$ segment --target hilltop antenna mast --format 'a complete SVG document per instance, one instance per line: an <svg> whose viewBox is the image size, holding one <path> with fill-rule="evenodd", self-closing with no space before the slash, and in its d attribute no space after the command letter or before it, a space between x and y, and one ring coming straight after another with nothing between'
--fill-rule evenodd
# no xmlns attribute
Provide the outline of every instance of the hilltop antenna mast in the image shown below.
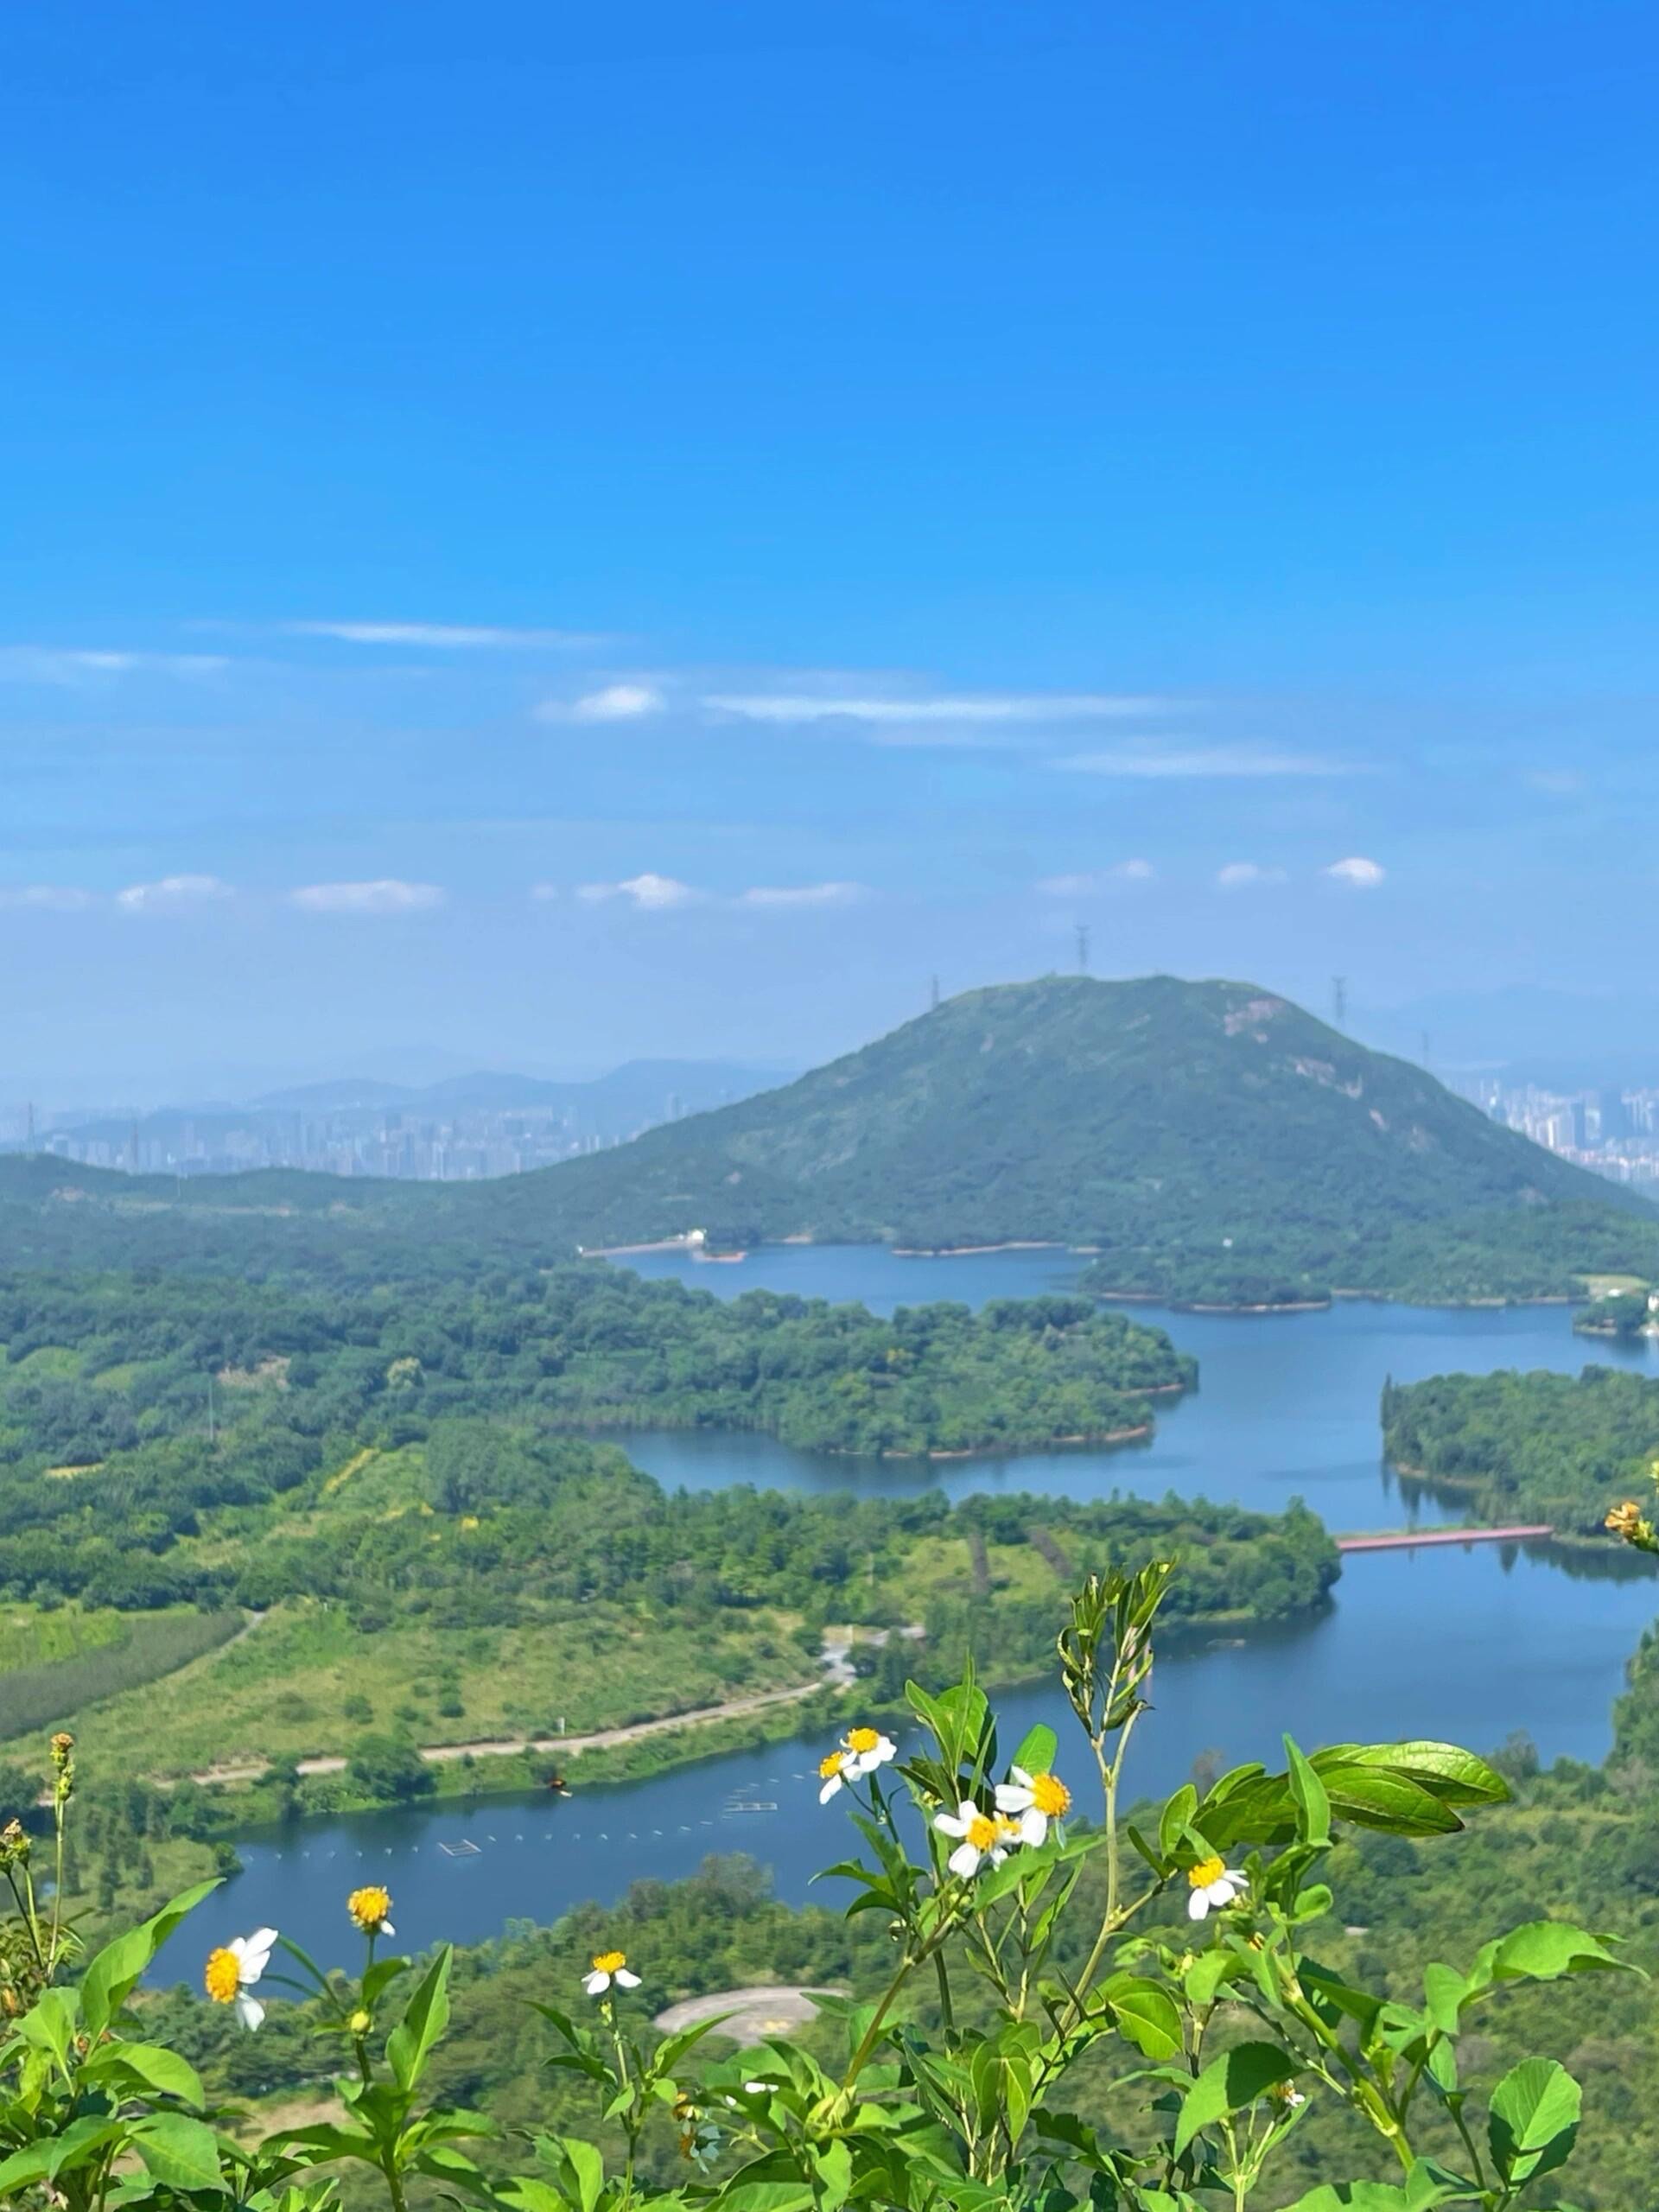
<svg viewBox="0 0 1659 2212"><path fill-rule="evenodd" d="M1079 923L1075 927L1077 969L1079 974L1087 975L1090 969L1090 929L1088 924Z"/></svg>
<svg viewBox="0 0 1659 2212"><path fill-rule="evenodd" d="M1347 979L1341 975L1332 977L1332 1025L1339 1030L1344 1027L1347 1011Z"/></svg>
<svg viewBox="0 0 1659 2212"><path fill-rule="evenodd" d="M941 1005L941 993L938 976L935 973L931 979L931 1010L937 1011Z"/></svg>

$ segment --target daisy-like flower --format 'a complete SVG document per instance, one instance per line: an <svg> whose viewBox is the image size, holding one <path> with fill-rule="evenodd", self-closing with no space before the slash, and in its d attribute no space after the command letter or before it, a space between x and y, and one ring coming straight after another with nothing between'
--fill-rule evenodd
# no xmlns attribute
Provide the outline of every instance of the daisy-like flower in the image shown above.
<svg viewBox="0 0 1659 2212"><path fill-rule="evenodd" d="M940 1833L960 1840L947 1862L950 1872L963 1878L971 1878L987 1859L992 1866L1000 1866L1020 1839L1018 1824L1006 1818L984 1813L971 1799L961 1800L956 1815L939 1814L932 1825Z"/></svg>
<svg viewBox="0 0 1659 2212"><path fill-rule="evenodd" d="M208 1997L216 2003L233 2005L242 2026L250 2031L257 2030L265 2017L265 2006L246 1993L262 1978L278 1936L276 1929L264 1927L248 1936L233 1938L229 1945L212 1950L204 1967L204 1986Z"/></svg>
<svg viewBox="0 0 1659 2212"><path fill-rule="evenodd" d="M1211 1856L1195 1864L1188 1872L1187 1878L1191 1890L1188 1908L1189 1918L1196 1922L1205 1918L1211 1909L1222 1909L1232 1904L1248 1886L1247 1877L1240 1871L1228 1868L1220 1856Z"/></svg>
<svg viewBox="0 0 1659 2212"><path fill-rule="evenodd" d="M858 1778L858 1770L855 1756L843 1749L838 1748L827 1754L819 1763L817 1771L823 1785L819 1793L820 1804L826 1803L850 1781Z"/></svg>
<svg viewBox="0 0 1659 2212"><path fill-rule="evenodd" d="M346 1902L348 1913L361 1931L370 1935L391 1936L396 1933L388 1917L391 1906L390 1893L384 1885L373 1885L359 1888L350 1894Z"/></svg>
<svg viewBox="0 0 1659 2212"><path fill-rule="evenodd" d="M1014 1816L1020 1842L1031 1847L1040 1846L1046 1840L1050 1823L1059 1821L1070 1810L1071 1800L1068 1788L1050 1772L1032 1773L1017 1765L1010 1765L1008 1781L995 1787L995 1800L999 1813Z"/></svg>
<svg viewBox="0 0 1659 2212"><path fill-rule="evenodd" d="M583 1986L590 1996L601 1996L613 1986L623 1988L633 1988L639 1986L640 1977L627 1969L625 1952L611 1950L593 1955L591 1972L584 1977Z"/></svg>
<svg viewBox="0 0 1659 2212"><path fill-rule="evenodd" d="M890 1738L870 1726L854 1727L842 1740L841 1747L849 1757L849 1772L861 1778L896 1758L896 1745Z"/></svg>
<svg viewBox="0 0 1659 2212"><path fill-rule="evenodd" d="M1296 2089L1291 2082L1287 2082L1273 2085L1268 2093L1273 2101L1288 2111L1294 2111L1306 2103L1306 2094Z"/></svg>

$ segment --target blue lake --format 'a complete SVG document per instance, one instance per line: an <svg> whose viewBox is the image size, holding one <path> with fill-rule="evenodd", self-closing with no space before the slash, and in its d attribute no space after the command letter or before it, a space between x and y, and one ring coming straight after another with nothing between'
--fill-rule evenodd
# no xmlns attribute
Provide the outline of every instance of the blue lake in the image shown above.
<svg viewBox="0 0 1659 2212"><path fill-rule="evenodd" d="M1626 1658L1659 1605L1654 1580L1625 1556L1557 1558L1546 1548L1484 1545L1350 1557L1329 1613L1302 1627L1166 1649L1136 1744L1134 1785L1152 1794L1176 1786L1200 1753L1274 1760L1283 1728L1306 1744L1432 1733L1485 1750L1525 1729L1545 1757L1601 1758ZM741 1480L774 1487L1045 1491L1081 1497L1176 1491L1272 1510L1300 1494L1338 1531L1447 1518L1432 1499L1407 1497L1380 1459L1377 1408L1383 1381L1500 1368L1578 1370L1586 1355L1564 1307L1448 1312L1351 1302L1319 1313L1266 1318L1192 1315L1135 1307L1200 1360L1200 1391L1159 1413L1157 1438L1146 1446L977 1459L926 1468L814 1458L760 1437L657 1433L626 1440L636 1459L668 1484L702 1489ZM811 1770L823 1745L804 1740L708 1761L648 1781L426 1810L378 1813L250 1837L241 1847L245 1869L194 1920L177 1970L189 1972L205 1943L264 1922L284 1928L325 1960L353 1956L341 1900L351 1885L372 1876L394 1891L400 1943L480 1940L516 1917L547 1922L580 1899L616 1897L634 1880L683 1876L710 1852L748 1851L772 1867L780 1895L803 1899L811 1872L841 1853L846 1831L833 1808L819 1809ZM733 1265L696 1264L680 1254L641 1255L629 1264L730 1297L758 1287L865 1302L880 1311L945 1297L971 1303L1068 1287L1083 1262L1056 1250L909 1260L868 1249L779 1248ZM999 1700L1010 1745L1036 1717L1068 1726L1058 1692L1038 1687ZM1646 1345L1623 1358L1653 1364Z"/></svg>

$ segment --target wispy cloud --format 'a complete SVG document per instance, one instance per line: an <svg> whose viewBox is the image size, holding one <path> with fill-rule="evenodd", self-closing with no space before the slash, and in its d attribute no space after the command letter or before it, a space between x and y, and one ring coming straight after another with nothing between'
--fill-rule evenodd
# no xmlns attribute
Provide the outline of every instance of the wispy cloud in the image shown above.
<svg viewBox="0 0 1659 2212"><path fill-rule="evenodd" d="M289 894L291 903L302 910L316 913L386 916L432 909L443 904L447 894L436 885L392 879L315 884L296 888Z"/></svg>
<svg viewBox="0 0 1659 2212"><path fill-rule="evenodd" d="M1044 896L1069 899L1097 895L1128 885L1152 881L1157 874L1152 863L1141 858L1132 858L1099 870L1059 874L1039 880L1035 887Z"/></svg>
<svg viewBox="0 0 1659 2212"><path fill-rule="evenodd" d="M73 887L46 885L29 885L0 887L0 907L61 912L81 911L93 904L93 894L86 890Z"/></svg>
<svg viewBox="0 0 1659 2212"><path fill-rule="evenodd" d="M831 880L791 887L755 886L739 893L738 902L745 906L771 909L821 908L856 904L872 895L868 887L855 881Z"/></svg>
<svg viewBox="0 0 1659 2212"><path fill-rule="evenodd" d="M1217 872L1216 883L1223 890L1236 890L1265 887L1282 883L1287 880L1285 869L1249 861L1235 861L1224 865Z"/></svg>
<svg viewBox="0 0 1659 2212"><path fill-rule="evenodd" d="M1158 712L1166 702L1150 697L1093 694L967 693L924 695L839 695L830 693L724 692L705 696L701 702L707 710L770 724L793 724L838 719L881 727L934 723L968 725L1019 723L1035 724L1122 717Z"/></svg>
<svg viewBox="0 0 1659 2212"><path fill-rule="evenodd" d="M620 899L646 911L668 910L697 902L704 894L681 880L647 871L621 881L588 883L578 887L576 896L585 901L596 904Z"/></svg>
<svg viewBox="0 0 1659 2212"><path fill-rule="evenodd" d="M664 693L654 684L639 682L618 682L569 701L550 699L542 702L535 710L537 720L550 722L609 723L642 718L661 712L667 703Z"/></svg>
<svg viewBox="0 0 1659 2212"><path fill-rule="evenodd" d="M1136 745L1060 758L1054 765L1066 770L1108 777L1178 779L1205 779L1329 778L1362 772L1357 765L1325 757L1242 745L1191 747L1166 749Z"/></svg>
<svg viewBox="0 0 1659 2212"><path fill-rule="evenodd" d="M292 621L280 626L287 634L321 638L359 645L423 646L446 649L507 649L533 647L573 648L594 645L605 641L599 635L563 630L395 621L341 620Z"/></svg>
<svg viewBox="0 0 1659 2212"><path fill-rule="evenodd" d="M187 680L216 674L231 664L223 655L176 654L112 649L63 648L26 645L0 645L0 680L75 689L95 687L119 677L139 673L153 673Z"/></svg>
<svg viewBox="0 0 1659 2212"><path fill-rule="evenodd" d="M1322 871L1326 877L1350 888L1363 890L1376 888L1385 881L1387 870L1375 860L1361 856L1351 856L1334 862Z"/></svg>
<svg viewBox="0 0 1659 2212"><path fill-rule="evenodd" d="M116 893L116 904L125 911L137 913L189 912L221 902L232 895L232 887L215 876L206 874L177 874L150 882L133 884Z"/></svg>

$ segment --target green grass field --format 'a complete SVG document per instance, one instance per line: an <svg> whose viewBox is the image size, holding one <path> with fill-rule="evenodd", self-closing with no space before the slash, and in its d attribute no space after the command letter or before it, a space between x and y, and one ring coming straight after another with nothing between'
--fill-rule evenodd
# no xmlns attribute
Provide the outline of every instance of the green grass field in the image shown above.
<svg viewBox="0 0 1659 2212"><path fill-rule="evenodd" d="M606 1605L581 1607L576 1618L508 1627L442 1629L425 1622L397 1624L370 1634L355 1628L342 1608L298 1604L276 1608L248 1635L132 1694L117 1694L81 1711L75 1722L85 1760L100 1767L129 1757L135 1738L163 1749L154 1771L171 1774L317 1756L347 1756L365 1734L400 1733L422 1745L457 1744L548 1732L563 1718L574 1733L715 1705L728 1698L816 1679L818 1666L789 1636L787 1621L766 1613L740 1614L730 1629L662 1627Z"/></svg>

